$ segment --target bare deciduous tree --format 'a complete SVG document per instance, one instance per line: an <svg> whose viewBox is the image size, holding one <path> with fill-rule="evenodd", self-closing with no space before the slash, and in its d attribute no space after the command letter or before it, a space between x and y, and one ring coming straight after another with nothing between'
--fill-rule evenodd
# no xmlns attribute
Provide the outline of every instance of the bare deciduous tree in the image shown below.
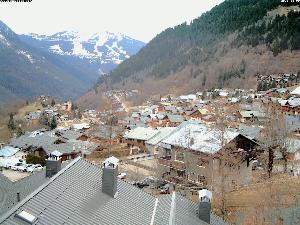
<svg viewBox="0 0 300 225"><path fill-rule="evenodd" d="M274 158L281 158L283 163L283 172L287 172L287 165L288 161L287 156L288 156L287 151L288 142L286 141L289 134L285 118L285 115L281 112L271 107L265 108L266 116L268 120L263 129L260 139L262 149L265 153L261 158L267 166L267 170L269 178L270 178L273 171L274 163Z"/></svg>

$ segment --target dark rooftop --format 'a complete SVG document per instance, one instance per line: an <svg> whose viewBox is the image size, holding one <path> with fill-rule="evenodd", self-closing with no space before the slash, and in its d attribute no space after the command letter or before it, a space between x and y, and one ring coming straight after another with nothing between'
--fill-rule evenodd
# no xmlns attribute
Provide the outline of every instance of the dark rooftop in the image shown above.
<svg viewBox="0 0 300 225"><path fill-rule="evenodd" d="M197 217L197 204L190 201L178 194L173 193L176 201L172 203L173 196L169 195L158 199L138 188L133 186L125 181L119 180L118 185L118 194L114 198L102 192L102 170L86 161L80 158L77 158L35 191L4 215L0 219L0 224L12 224L16 225L26 224L19 218L15 216L21 212L24 211L32 215L34 219L34 224L47 224L51 225L58 224L79 224L132 225L167 225L171 215L175 217L175 221L174 225L182 225L191 224L208 225ZM212 215L211 222L212 225L228 225L217 217ZM176 204L175 210L170 213L171 204Z"/></svg>

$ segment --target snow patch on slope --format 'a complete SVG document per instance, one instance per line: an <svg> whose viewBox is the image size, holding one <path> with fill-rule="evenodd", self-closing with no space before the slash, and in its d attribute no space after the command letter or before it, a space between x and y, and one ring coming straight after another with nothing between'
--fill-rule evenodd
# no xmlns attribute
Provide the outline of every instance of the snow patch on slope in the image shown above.
<svg viewBox="0 0 300 225"><path fill-rule="evenodd" d="M33 58L30 54L25 51L21 50L17 50L17 52L16 50L17 54L25 56L28 60L29 62L33 64L34 62Z"/></svg>
<svg viewBox="0 0 300 225"><path fill-rule="evenodd" d="M124 59L128 59L130 56L124 49L120 43L125 39L132 42L134 44L133 39L130 38L120 33L105 32L101 32L93 34L81 33L77 31L64 31L49 36L45 35L29 34L29 36L42 42L46 42L48 50L54 54L74 56L79 57L83 59L88 59L91 63L97 61L102 64L112 63L115 64L120 64Z"/></svg>
<svg viewBox="0 0 300 225"><path fill-rule="evenodd" d="M50 46L49 50L54 53L59 54L63 54L64 53L60 47L59 44L55 44L57 45Z"/></svg>
<svg viewBox="0 0 300 225"><path fill-rule="evenodd" d="M2 34L0 34L0 42L6 45L6 46L10 46L10 44Z"/></svg>

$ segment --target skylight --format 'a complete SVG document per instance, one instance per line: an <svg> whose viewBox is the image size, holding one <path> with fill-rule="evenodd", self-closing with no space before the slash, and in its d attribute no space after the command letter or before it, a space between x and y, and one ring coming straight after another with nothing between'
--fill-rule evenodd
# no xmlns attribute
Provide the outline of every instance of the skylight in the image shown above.
<svg viewBox="0 0 300 225"><path fill-rule="evenodd" d="M30 224L33 224L37 219L38 218L29 213L23 210L24 211L22 211L19 213L15 215L18 218Z"/></svg>

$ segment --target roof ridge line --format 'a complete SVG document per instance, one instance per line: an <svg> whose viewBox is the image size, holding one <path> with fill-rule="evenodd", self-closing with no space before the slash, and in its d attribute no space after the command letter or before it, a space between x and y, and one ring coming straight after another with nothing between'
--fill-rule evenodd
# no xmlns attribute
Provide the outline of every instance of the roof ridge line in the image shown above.
<svg viewBox="0 0 300 225"><path fill-rule="evenodd" d="M169 221L169 225L175 225L175 215L176 199L176 193L177 192L173 191L172 196L171 206L170 210Z"/></svg>
<svg viewBox="0 0 300 225"><path fill-rule="evenodd" d="M153 211L150 223L150 225L154 225L154 222L156 213L159 200L159 198L156 198L156 199Z"/></svg>
<svg viewBox="0 0 300 225"><path fill-rule="evenodd" d="M79 156L70 163L51 178L50 179L49 181L44 184L43 184L25 198L3 215L0 218L0 224L3 222L15 212L28 201L36 195L45 188L51 183L64 172L72 166L82 158Z"/></svg>

